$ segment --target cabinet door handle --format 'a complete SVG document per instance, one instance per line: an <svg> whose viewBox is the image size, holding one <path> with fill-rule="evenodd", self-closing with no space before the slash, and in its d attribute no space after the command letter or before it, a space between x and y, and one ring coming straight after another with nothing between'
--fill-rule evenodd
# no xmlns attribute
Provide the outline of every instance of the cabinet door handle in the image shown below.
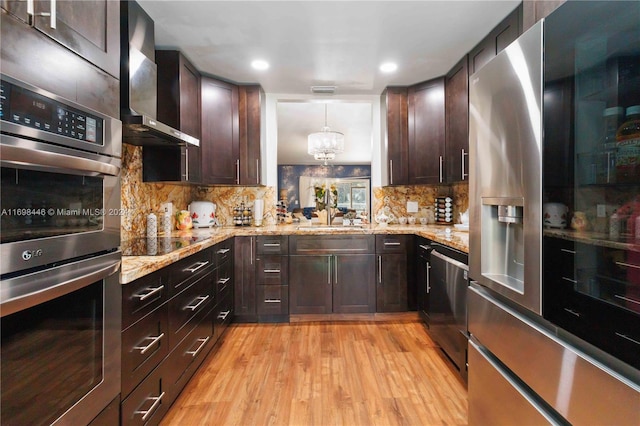
<svg viewBox="0 0 640 426"><path fill-rule="evenodd" d="M227 284L227 283L230 279L230 277L225 277L227 278L222 278L218 280L218 284Z"/></svg>
<svg viewBox="0 0 640 426"><path fill-rule="evenodd" d="M145 421L152 415L160 404L162 399L165 395L165 392L163 392L157 397L148 397L147 400L152 400L154 401L149 410L143 411L135 411L134 414L141 414L142 416L142 420Z"/></svg>
<svg viewBox="0 0 640 426"><path fill-rule="evenodd" d="M338 283L338 269L337 256L333 256L334 262L334 277L335 279L334 284L337 285Z"/></svg>
<svg viewBox="0 0 640 426"><path fill-rule="evenodd" d="M430 271L431 267L429 263L427 263L426 266L427 269L426 274L426 293L429 294L430 292L431 287L430 286Z"/></svg>
<svg viewBox="0 0 640 426"><path fill-rule="evenodd" d="M199 296L194 299L192 303L197 302L195 305L189 305L184 307L184 310L191 310L192 312L197 310L205 301L209 299L210 295L205 295L207 296Z"/></svg>
<svg viewBox="0 0 640 426"><path fill-rule="evenodd" d="M220 249L215 252L218 254L225 254L229 252L231 250L228 248L222 248L224 249Z"/></svg>
<svg viewBox="0 0 640 426"><path fill-rule="evenodd" d="M393 160L389 160L390 166L390 184L393 185Z"/></svg>
<svg viewBox="0 0 640 426"><path fill-rule="evenodd" d="M419 245L420 248L424 250L429 251L431 250L431 247L424 245Z"/></svg>
<svg viewBox="0 0 640 426"><path fill-rule="evenodd" d="M615 335L633 343L637 344L635 345L640 345L640 341L638 341L630 337L625 334L617 332L615 332Z"/></svg>
<svg viewBox="0 0 640 426"><path fill-rule="evenodd" d="M32 25L36 25L33 18L36 16L50 17L50 29L56 29L57 13L57 7L56 0L50 0L51 11L48 13L43 12L36 15L34 5L34 0L27 0L27 14L32 17Z"/></svg>
<svg viewBox="0 0 640 426"><path fill-rule="evenodd" d="M137 346L132 349L139 350L140 350L140 354L144 354L164 337L164 333L159 334L161 335L155 336L146 337L145 340L150 339L152 339L151 343L150 343L146 346Z"/></svg>
<svg viewBox="0 0 640 426"><path fill-rule="evenodd" d="M187 351L186 354L191 355L194 359L200 351L205 347L207 343L210 339L210 335L205 338L199 338L195 341L201 343L197 349L193 351Z"/></svg>
<svg viewBox="0 0 640 426"><path fill-rule="evenodd" d="M579 318L581 317L581 315L580 313L568 308L563 308L564 310L565 311Z"/></svg>
<svg viewBox="0 0 640 426"><path fill-rule="evenodd" d="M240 185L240 161L238 158L236 161L236 184Z"/></svg>
<svg viewBox="0 0 640 426"><path fill-rule="evenodd" d="M188 155L189 149L186 147L184 148L185 152L185 175L184 177L187 182L189 179L189 153Z"/></svg>
<svg viewBox="0 0 640 426"><path fill-rule="evenodd" d="M265 243L264 242L263 247L280 247L280 243Z"/></svg>
<svg viewBox="0 0 640 426"><path fill-rule="evenodd" d="M281 299L265 299L264 302L267 303L281 303Z"/></svg>
<svg viewBox="0 0 640 426"><path fill-rule="evenodd" d="M254 237L250 237L250 265L253 265L253 253Z"/></svg>
<svg viewBox="0 0 640 426"><path fill-rule="evenodd" d="M164 285L160 285L159 287L153 288L148 288L146 289L150 291L149 292L144 294L137 294L133 296L136 297L141 301L143 301L149 298L153 295L157 293L162 291L164 287Z"/></svg>
<svg viewBox="0 0 640 426"><path fill-rule="evenodd" d="M331 285L331 256L328 256L327 259L327 265L328 269L327 274L327 284L330 285Z"/></svg>
<svg viewBox="0 0 640 426"><path fill-rule="evenodd" d="M379 254L378 259L378 283L381 284L382 284L382 258Z"/></svg>
<svg viewBox="0 0 640 426"><path fill-rule="evenodd" d="M574 284L577 284L577 280L574 280L570 278L566 277L562 277L563 280L570 282Z"/></svg>
<svg viewBox="0 0 640 426"><path fill-rule="evenodd" d="M439 156L439 182L442 183L443 181L443 156Z"/></svg>
<svg viewBox="0 0 640 426"><path fill-rule="evenodd" d="M264 269L263 272L266 273L279 273L282 271L279 269Z"/></svg>
<svg viewBox="0 0 640 426"><path fill-rule="evenodd" d="M229 311L221 312L217 317L217 319L221 319L221 320L225 321L228 316L229 315L231 311L227 310Z"/></svg>
<svg viewBox="0 0 640 426"><path fill-rule="evenodd" d="M636 269L640 269L640 265L632 264L625 262L615 261L616 265L624 267L628 267Z"/></svg>
<svg viewBox="0 0 640 426"><path fill-rule="evenodd" d="M469 156L468 155L468 153L466 153L464 148L462 148L461 153L462 151L461 158L461 168L462 172L461 177L464 182L465 178L469 176L466 172L465 174L465 157Z"/></svg>
<svg viewBox="0 0 640 426"><path fill-rule="evenodd" d="M402 244L399 242L384 242L384 245L387 246L399 246Z"/></svg>
<svg viewBox="0 0 640 426"><path fill-rule="evenodd" d="M256 184L260 184L260 172L259 159L256 159Z"/></svg>
<svg viewBox="0 0 640 426"><path fill-rule="evenodd" d="M201 262L197 262L190 267L182 270L184 271L182 272L188 272L193 273L202 268L208 264L209 264L209 261L203 261Z"/></svg>
<svg viewBox="0 0 640 426"><path fill-rule="evenodd" d="M561 251L567 253L572 254L576 254L576 251L562 248Z"/></svg>
<svg viewBox="0 0 640 426"><path fill-rule="evenodd" d="M621 299L628 302L640 305L640 301L633 299L620 295L615 294L614 297Z"/></svg>

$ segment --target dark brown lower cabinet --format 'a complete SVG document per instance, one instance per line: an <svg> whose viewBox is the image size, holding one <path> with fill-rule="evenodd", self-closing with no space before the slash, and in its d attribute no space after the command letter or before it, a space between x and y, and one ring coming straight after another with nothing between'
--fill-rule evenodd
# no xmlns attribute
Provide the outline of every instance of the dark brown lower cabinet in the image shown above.
<svg viewBox="0 0 640 426"><path fill-rule="evenodd" d="M379 255L377 260L378 264L377 295L377 312L402 312L407 311L407 254L386 254L384 255Z"/></svg>
<svg viewBox="0 0 640 426"><path fill-rule="evenodd" d="M324 237L314 236L311 240L306 237L290 237L292 251L300 253L308 252L309 254L289 255L289 309L291 314L365 313L375 312L375 261L373 236L354 237L350 240L343 237L328 236ZM355 254L334 254L338 249L342 251L351 250ZM315 252L324 254L311 254Z"/></svg>

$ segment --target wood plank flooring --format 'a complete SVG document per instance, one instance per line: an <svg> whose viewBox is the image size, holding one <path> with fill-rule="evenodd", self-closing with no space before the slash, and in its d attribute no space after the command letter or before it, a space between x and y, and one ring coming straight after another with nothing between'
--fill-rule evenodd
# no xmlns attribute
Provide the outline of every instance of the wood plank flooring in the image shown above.
<svg viewBox="0 0 640 426"><path fill-rule="evenodd" d="M194 425L463 425L467 424L467 394L464 384L454 373L420 322L403 320L396 322L367 321L299 322L288 324L234 324L228 330L220 347L213 351L173 405L161 426Z"/></svg>

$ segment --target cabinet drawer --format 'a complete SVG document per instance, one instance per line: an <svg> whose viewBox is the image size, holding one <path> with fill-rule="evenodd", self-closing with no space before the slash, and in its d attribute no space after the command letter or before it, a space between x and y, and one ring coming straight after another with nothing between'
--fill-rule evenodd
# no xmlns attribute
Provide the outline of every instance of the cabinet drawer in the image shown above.
<svg viewBox="0 0 640 426"><path fill-rule="evenodd" d="M269 255L267 256L261 256L256 259L256 271L257 279L256 283L259 285L287 285L288 281L288 256L273 256Z"/></svg>
<svg viewBox="0 0 640 426"><path fill-rule="evenodd" d="M407 253L410 242L411 236L405 235L376 235L376 253L382 254L383 253Z"/></svg>
<svg viewBox="0 0 640 426"><path fill-rule="evenodd" d="M256 239L256 250L257 254L275 254L275 255L288 253L288 236L258 236Z"/></svg>
<svg viewBox="0 0 640 426"><path fill-rule="evenodd" d="M171 367L167 369L166 380L171 390L175 389L176 395L170 395L173 400L189 379L195 370L206 356L213 345L213 331L212 310L199 314L196 327L192 331L171 353L165 362L165 364Z"/></svg>
<svg viewBox="0 0 640 426"><path fill-rule="evenodd" d="M168 282L168 270L160 270L124 285L122 289L122 329L125 329L149 313L168 300L169 287Z"/></svg>
<svg viewBox="0 0 640 426"><path fill-rule="evenodd" d="M175 295L182 291L197 277L203 274L214 266L213 259L211 259L211 252L208 250L203 250L177 262L168 267L170 270L171 295Z"/></svg>
<svg viewBox="0 0 640 426"><path fill-rule="evenodd" d="M279 315L283 314L285 315L289 313L289 295L288 286L284 285L282 286L275 286L271 285L267 286L261 285L257 285L257 311L258 315Z"/></svg>
<svg viewBox="0 0 640 426"><path fill-rule="evenodd" d="M233 254L233 244L234 238L229 239L215 245L214 248L214 253L215 263L217 267L227 262L232 258Z"/></svg>
<svg viewBox="0 0 640 426"><path fill-rule="evenodd" d="M333 254L370 254L374 253L375 247L375 240L373 235L327 235L319 236L291 236L289 239L289 253L293 255Z"/></svg>
<svg viewBox="0 0 640 426"><path fill-rule="evenodd" d="M232 292L228 292L224 298L220 300L218 304L214 310L214 316L213 320L214 326L214 340L218 340L231 322L233 318L234 311L233 310L233 296Z"/></svg>
<svg viewBox="0 0 640 426"><path fill-rule="evenodd" d="M229 292L233 285L233 262L227 262L218 268L216 272L216 301L222 300L225 295Z"/></svg>
<svg viewBox="0 0 640 426"><path fill-rule="evenodd" d="M154 369L169 352L168 312L167 305L163 305L126 330L122 334L122 396L128 395L133 389L150 371Z"/></svg>
<svg viewBox="0 0 640 426"><path fill-rule="evenodd" d="M157 425L169 409L170 403L167 393L168 387L163 376L163 370L162 365L154 370L122 403L121 408L121 423L123 426L144 425Z"/></svg>
<svg viewBox="0 0 640 426"><path fill-rule="evenodd" d="M171 347L173 347L184 338L189 331L195 326L193 319L200 312L208 310L213 304L214 297L212 280L215 274L212 272L201 278L195 283L187 289L169 301L170 341Z"/></svg>

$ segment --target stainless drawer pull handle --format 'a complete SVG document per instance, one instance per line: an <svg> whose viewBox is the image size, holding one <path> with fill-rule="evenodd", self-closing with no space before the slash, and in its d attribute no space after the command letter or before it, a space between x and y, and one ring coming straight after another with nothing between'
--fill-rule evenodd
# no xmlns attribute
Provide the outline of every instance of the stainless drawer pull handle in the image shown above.
<svg viewBox="0 0 640 426"><path fill-rule="evenodd" d="M263 246L266 247L280 247L280 243L264 243Z"/></svg>
<svg viewBox="0 0 640 426"><path fill-rule="evenodd" d="M431 247L423 245L419 245L420 248L424 250L430 251L431 249Z"/></svg>
<svg viewBox="0 0 640 426"><path fill-rule="evenodd" d="M197 355L204 347L210 339L210 335L205 338L199 338L195 341L200 342L201 342L200 346L194 351L187 351L186 354L191 355L194 359Z"/></svg>
<svg viewBox="0 0 640 426"><path fill-rule="evenodd" d="M562 277L563 280L570 282L574 284L577 284L577 280L574 280L570 278L566 277Z"/></svg>
<svg viewBox="0 0 640 426"><path fill-rule="evenodd" d="M640 305L640 301L623 296L619 295L616 294L615 297L623 300L629 302L633 303L638 304Z"/></svg>
<svg viewBox="0 0 640 426"><path fill-rule="evenodd" d="M231 311L224 311L226 312L221 312L217 317L218 319L222 319L223 321L227 318Z"/></svg>
<svg viewBox="0 0 640 426"><path fill-rule="evenodd" d="M564 308L565 311L579 318L580 316L581 318L581 314L573 310L566 308Z"/></svg>
<svg viewBox="0 0 640 426"><path fill-rule="evenodd" d="M264 302L267 303L281 303L281 299L265 299Z"/></svg>
<svg viewBox="0 0 640 426"><path fill-rule="evenodd" d="M225 278L222 278L218 280L218 284L227 284L230 279L229 277Z"/></svg>
<svg viewBox="0 0 640 426"><path fill-rule="evenodd" d="M140 354L144 354L164 337L164 332L159 335L154 337L148 337L144 339L152 339L152 341L149 345L145 346L137 346L133 349L140 350Z"/></svg>
<svg viewBox="0 0 640 426"><path fill-rule="evenodd" d="M640 269L640 265L632 264L624 262L620 262L616 261L615 263L620 266L633 268L636 269Z"/></svg>
<svg viewBox="0 0 640 426"><path fill-rule="evenodd" d="M220 254L225 254L229 252L231 250L228 248L223 248L225 249L220 249L215 253Z"/></svg>
<svg viewBox="0 0 640 426"><path fill-rule="evenodd" d="M464 148L462 148L461 153L461 171L462 169L461 177L463 181L469 176L469 174L465 172L465 157L469 155L470 154L466 153Z"/></svg>
<svg viewBox="0 0 640 426"><path fill-rule="evenodd" d="M151 290L147 293L143 294L137 294L133 296L139 298L140 301L143 301L155 294L162 291L165 285L161 285L161 286L154 288L149 288L146 290Z"/></svg>
<svg viewBox="0 0 640 426"><path fill-rule="evenodd" d="M208 295L204 296L199 296L194 299L194 302L198 302L194 305L189 305L184 308L184 310L189 310L194 311L198 309L210 296L211 295Z"/></svg>
<svg viewBox="0 0 640 426"><path fill-rule="evenodd" d="M627 340L638 345L640 345L640 341L638 341L626 335L621 333L615 332L615 333L617 336Z"/></svg>
<svg viewBox="0 0 640 426"><path fill-rule="evenodd" d="M210 261L205 261L203 262L197 262L189 268L184 269L183 272L191 272L191 273L195 272L210 263L208 262Z"/></svg>
<svg viewBox="0 0 640 426"><path fill-rule="evenodd" d="M150 417L160 404L162 399L165 396L165 392L163 392L157 397L150 397L146 399L149 400L154 400L154 401L151 407L146 411L135 411L134 414L142 414L142 420L145 421Z"/></svg>
<svg viewBox="0 0 640 426"><path fill-rule="evenodd" d="M384 242L384 245L387 246L399 246L402 244L399 242Z"/></svg>
<svg viewBox="0 0 640 426"><path fill-rule="evenodd" d="M265 273L279 273L282 271L279 269L266 269L262 271Z"/></svg>
<svg viewBox="0 0 640 426"><path fill-rule="evenodd" d="M576 254L576 251L567 249L562 248L564 249L561 249L561 251L567 253L572 254Z"/></svg>

